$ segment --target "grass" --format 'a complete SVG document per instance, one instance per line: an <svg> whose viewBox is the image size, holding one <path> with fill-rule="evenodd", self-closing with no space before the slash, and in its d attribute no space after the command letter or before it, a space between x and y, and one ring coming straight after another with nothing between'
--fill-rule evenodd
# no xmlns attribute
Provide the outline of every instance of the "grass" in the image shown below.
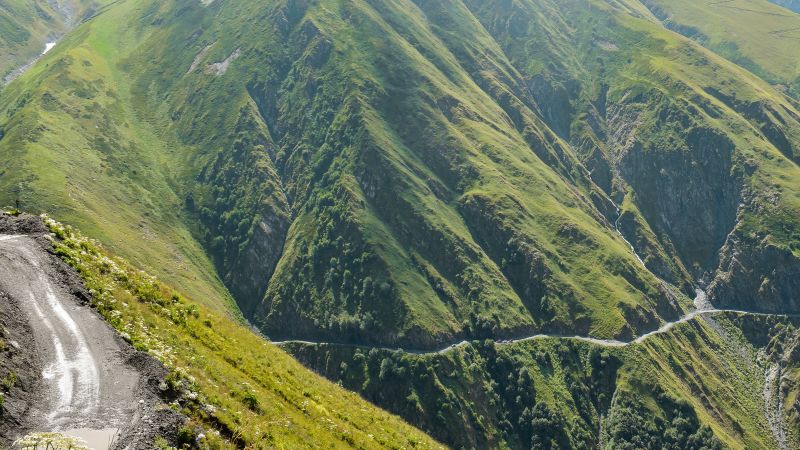
<svg viewBox="0 0 800 450"><path fill-rule="evenodd" d="M669 16L669 24L679 27L678 31L688 35L723 56L771 82L782 83L788 86L795 86L800 76L800 51L797 44L800 38L800 15L778 6L766 0L750 1L738 0L703 4L687 1L666 2L654 0L643 3L655 6L658 16Z"/></svg>
<svg viewBox="0 0 800 450"><path fill-rule="evenodd" d="M772 349L791 348L797 336L797 321L776 317L769 318L727 314L681 324L666 333L625 348L605 348L586 343L554 338L500 346L490 342L474 342L445 354L415 355L401 352L356 350L333 346L292 346L289 351L309 366L359 392L372 401L408 418L436 437L459 448L528 448L532 430L525 426L535 405L543 404L564 422L558 426L567 438L560 448L583 448L599 445L603 448L627 448L651 441L656 448L666 445L667 429L678 422L686 433L677 448L698 448L699 436L703 436L709 448L772 448L776 443L766 417L763 393L764 375ZM782 407L791 412L799 386L789 384ZM797 371L790 361L785 369L790 376ZM645 436L651 428L654 441ZM794 422L787 422L787 430L791 430ZM540 433L558 431L550 428Z"/></svg>
<svg viewBox="0 0 800 450"><path fill-rule="evenodd" d="M654 177L619 175L606 193L590 179L568 141L572 124L539 114L522 86L536 77L567 77L588 100L605 83L609 102L622 102L632 91L657 99L641 108L662 108L691 117L697 125L734 138L738 154L759 160L761 118L744 117L731 102L764 101L788 124L792 107L767 84L721 58L692 45L647 20L608 10L602 2L556 4L523 2L520 11L539 28L498 29L493 8L476 4L425 5L323 1L295 12L279 4L191 5L176 19L174 3L127 0L113 5L75 31L60 48L3 93L8 131L0 146L11 162L0 180L9 203L16 195L31 209L47 210L103 239L116 251L201 300L229 298L219 306L237 312L225 290L232 292L242 312L271 335L339 339L427 346L464 336L480 337L576 327L599 337L621 336L642 327L631 311L651 321L671 306L658 278L643 268L613 227L609 196L617 196L627 212L636 214L630 230L651 267L667 267L658 273L686 291L719 248L704 249L701 256L687 253L684 229L705 224L686 221L700 213L688 210L664 219L646 205L656 204ZM661 154L675 175L690 170L668 156L668 139L681 139L682 127L660 133L649 132L658 116L642 115L642 141ZM757 176L741 182L765 190L754 181L783 171L786 211L794 209L793 167L771 149ZM291 46L283 46L282 24L271 19L290 13L306 23ZM221 77L207 74L203 65L224 59L238 48L242 54ZM780 230L785 222L776 212L774 223L760 221L759 227ZM364 284L389 287L378 294L365 295ZM714 225L715 240L731 231L728 224ZM604 51L593 42L617 43L618 52ZM733 204L713 215L736 218ZM725 182L719 178L702 190L722 190ZM347 285L331 281L347 272L352 279ZM546 72L547 61L561 61L555 73ZM199 54L198 69L186 73ZM787 126L790 143L799 137ZM309 96L311 85L325 87ZM165 26L151 26L154 16Z"/></svg>
<svg viewBox="0 0 800 450"><path fill-rule="evenodd" d="M0 7L0 54L4 55L0 63L0 83L5 84L6 79L22 66L28 64L41 55L45 48L45 44L61 37L85 16L111 0L67 0L57 3L50 2L45 0L6 0Z"/></svg>
<svg viewBox="0 0 800 450"><path fill-rule="evenodd" d="M116 68L125 54L110 51L98 43L125 47L125 36L106 22L93 21L83 25L23 78L2 92L4 101L16 102L21 92L33 101L24 105L0 145L8 152L18 155L3 171L4 200L9 203L19 200L29 210L50 211L106 240L115 249L142 265L156 270L160 276L177 284L201 300L214 299L218 307L235 311L231 300L208 259L190 231L191 222L187 223L180 213L181 200L177 196L169 174L168 158L174 151L141 122L130 101L127 76ZM117 20L129 13L133 3L129 2L102 15L114 15ZM47 124L48 133L34 139L28 132L36 123ZM125 209L110 215L120 205L125 205Z"/></svg>

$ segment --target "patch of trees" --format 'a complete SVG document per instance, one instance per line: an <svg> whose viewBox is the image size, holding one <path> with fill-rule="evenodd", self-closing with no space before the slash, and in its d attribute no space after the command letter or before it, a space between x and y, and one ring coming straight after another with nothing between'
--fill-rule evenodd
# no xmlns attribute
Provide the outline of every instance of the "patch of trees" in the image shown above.
<svg viewBox="0 0 800 450"><path fill-rule="evenodd" d="M657 403L664 416L655 414L627 393L618 396L611 415L608 417L605 428L606 436L606 448L624 450L644 449L661 450L721 450L722 445L707 426L701 425L691 406L685 400L675 400L663 393L657 394Z"/></svg>

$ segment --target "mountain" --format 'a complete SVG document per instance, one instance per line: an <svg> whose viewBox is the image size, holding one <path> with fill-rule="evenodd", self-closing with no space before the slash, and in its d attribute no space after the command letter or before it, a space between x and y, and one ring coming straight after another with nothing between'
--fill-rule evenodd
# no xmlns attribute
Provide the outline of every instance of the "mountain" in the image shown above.
<svg viewBox="0 0 800 450"><path fill-rule="evenodd" d="M725 1L702 5L687 1L670 2L659 0L648 0L644 2L658 19L667 27L692 39L784 90L797 97L800 90L800 49L797 44L800 40L800 15L774 5L767 1ZM800 12L800 5L796 2L785 2L784 7Z"/></svg>
<svg viewBox="0 0 800 450"><path fill-rule="evenodd" d="M216 311L244 316L275 341L304 341L286 347L308 365L456 447L623 447L669 434L677 445L749 447L792 446L796 411L796 326L790 318L754 320L729 312L679 324L650 340L619 348L557 336L579 336L628 342L690 313L699 288L715 308L777 314L800 314L800 121L798 47L792 34L800 15L763 0L703 3L651 0L281 0L267 1L121 0L82 23L36 65L1 92L0 202L54 214ZM466 340L514 340L539 334L553 336L553 343L469 344L441 354L438 350ZM640 435L624 432L639 417L651 418ZM775 374L781 374L778 395L767 395Z"/></svg>
<svg viewBox="0 0 800 450"><path fill-rule="evenodd" d="M508 337L536 331L567 331L611 338L638 334L686 309L698 278L711 284L712 302L738 303L758 295L762 278L775 270L769 296L753 306L763 310L793 309L797 251L797 173L798 111L793 99L729 62L665 30L643 5L632 3L533 2L508 5L460 3L357 4L281 2L259 4L127 1L115 6L77 30L39 66L4 92L5 133L0 152L18 154L0 180L9 203L17 196L34 209L49 209L126 249L121 251L202 292L230 290L244 314L274 338L308 338L429 348L465 337ZM740 269L728 259L733 253L751 253ZM458 26L458 37L444 31Z"/></svg>

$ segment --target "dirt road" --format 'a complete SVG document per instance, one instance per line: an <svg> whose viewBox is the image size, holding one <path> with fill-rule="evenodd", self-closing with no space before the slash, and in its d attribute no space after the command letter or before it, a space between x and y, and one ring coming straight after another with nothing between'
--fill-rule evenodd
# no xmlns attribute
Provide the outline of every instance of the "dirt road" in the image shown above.
<svg viewBox="0 0 800 450"><path fill-rule="evenodd" d="M635 344L639 344L656 335L667 333L675 326L695 319L701 316L725 313L766 316L799 317L792 314L779 314L763 313L732 309L716 309L708 302L704 291L697 288L694 302L696 309L685 314L674 321L665 322L658 329L648 332L630 340L624 341L613 339L603 339L586 336L555 334L537 334L499 341L495 343L501 346L510 345L522 342L550 339L566 339L586 342L600 346L611 347L623 347ZM406 349L394 347L377 347L364 345L309 341L303 340L288 340L284 341L273 341L273 344L280 346L295 345L324 345L363 349L368 350L375 348L380 350L397 351L402 351L406 353L422 355L429 354L443 354L469 344L470 340L464 340L444 346L435 350L426 350Z"/></svg>
<svg viewBox="0 0 800 450"><path fill-rule="evenodd" d="M147 385L152 385L153 362L134 350L92 309L80 300L64 280L66 272L44 248L40 241L28 236L0 234L0 291L11 305L20 314L14 321L24 321L33 336L28 345L36 348L19 349L33 355L38 367L26 375L36 380L25 380L34 393L29 395L20 420L24 425L15 436L2 436L11 442L22 433L34 431L57 431L83 438L93 449L122 448L151 448L152 438L143 441L134 437L150 434L140 430L154 421L153 410L159 402Z"/></svg>

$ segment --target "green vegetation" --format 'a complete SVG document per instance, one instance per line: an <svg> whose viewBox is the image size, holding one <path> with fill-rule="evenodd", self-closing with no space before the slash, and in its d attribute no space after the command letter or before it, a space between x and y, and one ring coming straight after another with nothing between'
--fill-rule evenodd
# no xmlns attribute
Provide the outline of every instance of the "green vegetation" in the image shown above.
<svg viewBox="0 0 800 450"><path fill-rule="evenodd" d="M83 440L67 436L60 433L52 432L47 433L34 433L27 435L15 443L23 450L90 450Z"/></svg>
<svg viewBox="0 0 800 450"><path fill-rule="evenodd" d="M79 272L93 296L93 307L139 350L146 350L165 364L171 371L162 388L171 405L190 417L193 425L180 432L184 441L193 443L201 431L205 437L201 442L202 448L242 448L257 445L279 448L442 448L435 441L402 421L305 369L289 356L226 315L201 304L192 303L176 291L147 274L135 269L123 260L111 256L94 241L84 238L73 229L48 219L46 223L55 235L53 244L57 254Z"/></svg>
<svg viewBox="0 0 800 450"><path fill-rule="evenodd" d="M776 6L781 1L757 0L736 0L716 2L705 4L682 0L673 1L655 0L644 0L644 4L648 5L656 17L665 21L666 26L699 42L717 53L769 81L792 89L795 96L800 94L800 16L797 10L800 4L794 3L795 12Z"/></svg>
<svg viewBox="0 0 800 450"><path fill-rule="evenodd" d="M128 35L111 20L122 21L133 1L112 8L101 9L99 15L81 26L21 78L2 91L0 103L11 106L0 147L6 163L0 171L3 204L20 204L23 209L51 212L110 244L112 248L141 266L153 269L162 279L177 285L200 301L208 301L218 308L231 310L232 301L216 275L207 257L192 237L181 213L181 201L173 191L174 181L166 176L173 167L165 165L173 149L139 118L128 89L129 76L118 69L125 52L109 49L109 44L125 48ZM97 22L102 17L110 21Z"/></svg>
<svg viewBox="0 0 800 450"><path fill-rule="evenodd" d="M486 2L407 3L318 1L192 3L127 0L110 5L71 34L60 48L2 93L3 129L0 151L9 162L0 178L6 202L19 197L28 208L48 211L109 243L111 248L210 306L238 313L232 302L212 302L231 293L242 313L273 338L298 338L431 348L462 338L499 338L541 331L570 331L604 338L640 334L686 309L697 278L712 281L711 297L721 302L742 303L775 267L766 255L775 250L790 268L759 305L779 311L797 267L799 198L794 150L800 140L797 107L777 90L725 60L664 29L634 0L615 8L603 1L521 2L510 7ZM744 283L724 263L736 252L753 253ZM615 202L621 206L620 228L639 251L646 269L617 232Z"/></svg>
<svg viewBox="0 0 800 450"><path fill-rule="evenodd" d="M9 371L0 383L5 391L7 392L14 388L18 380L17 374L13 371Z"/></svg>
<svg viewBox="0 0 800 450"><path fill-rule="evenodd" d="M28 63L40 55L45 48L45 44L62 35L70 29L72 24L85 15L91 15L98 3L104 3L104 1L88 0L67 0L55 2L43 0L4 0L0 6L0 56L0 84L5 84L5 80L20 67Z"/></svg>

